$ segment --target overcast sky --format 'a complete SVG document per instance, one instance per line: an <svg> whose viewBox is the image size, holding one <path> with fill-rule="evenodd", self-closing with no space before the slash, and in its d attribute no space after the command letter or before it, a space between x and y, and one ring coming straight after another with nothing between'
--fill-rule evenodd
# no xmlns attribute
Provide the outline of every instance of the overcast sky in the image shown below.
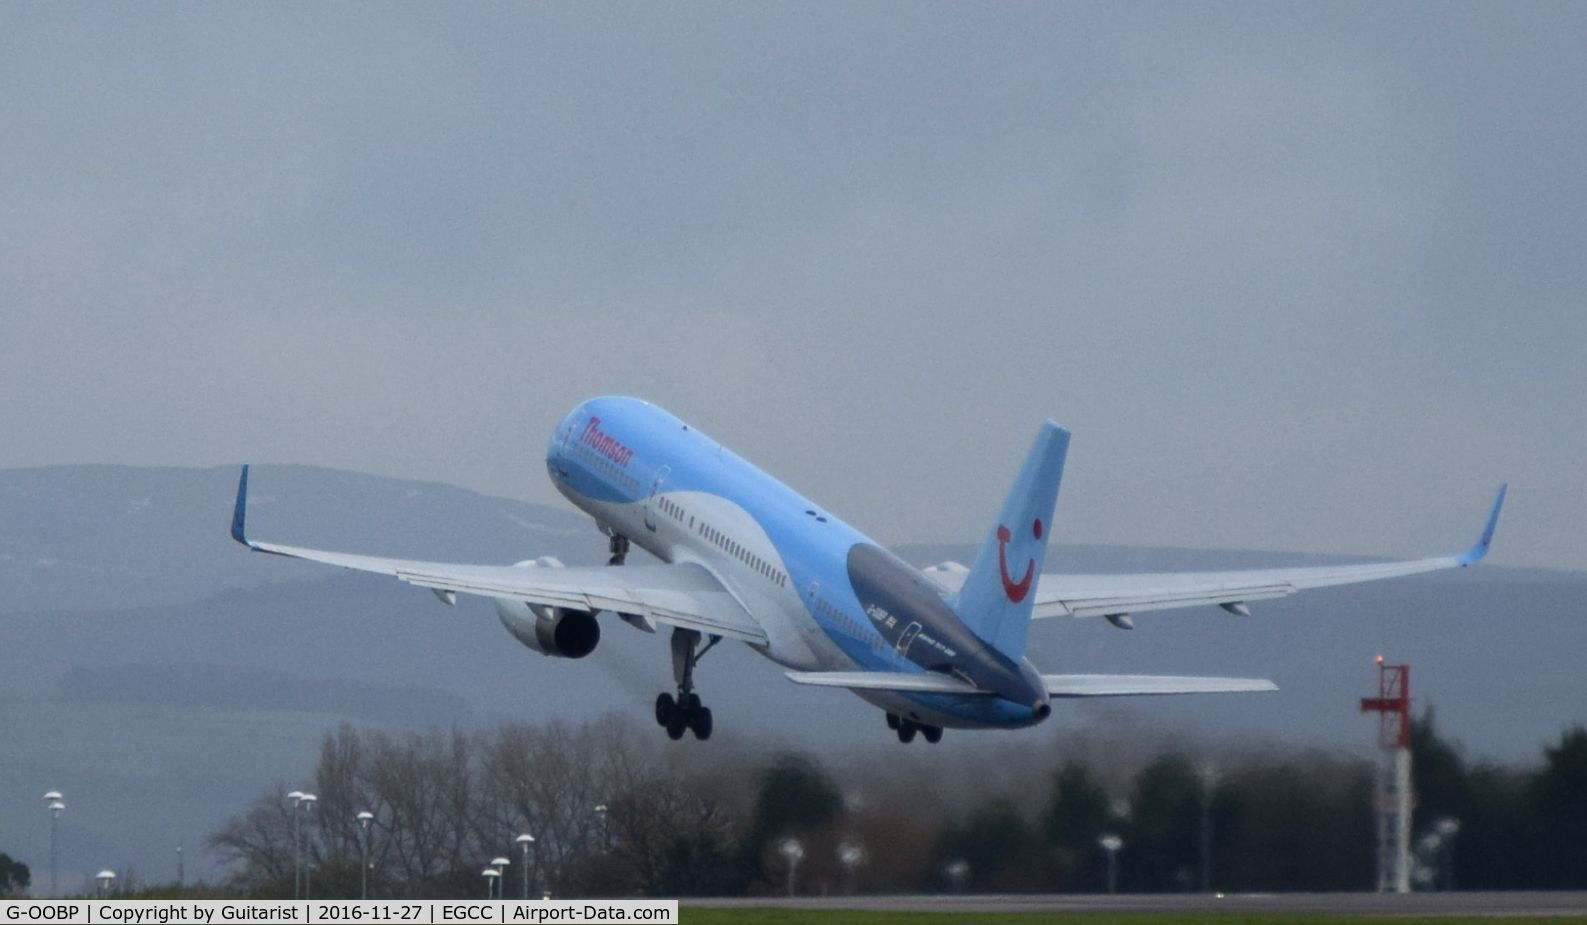
<svg viewBox="0 0 1587 925"><path fill-rule="evenodd" d="M552 425L581 397L622 391L661 403L885 542L979 539L1043 416L1074 430L1055 536L1064 541L1419 555L1469 544L1500 481L1513 483L1495 561L1587 569L1587 409L1587 5L1169 4L106 5L1 3L0 24L0 468L94 461L163 466L297 461L449 483L554 504L541 459Z"/></svg>

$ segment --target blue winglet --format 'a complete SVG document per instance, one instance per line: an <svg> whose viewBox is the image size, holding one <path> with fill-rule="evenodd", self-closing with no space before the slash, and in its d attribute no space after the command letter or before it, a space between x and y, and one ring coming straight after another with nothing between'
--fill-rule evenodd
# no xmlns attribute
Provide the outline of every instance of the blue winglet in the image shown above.
<svg viewBox="0 0 1587 925"><path fill-rule="evenodd" d="M244 545L251 546L245 535L245 525L247 490L248 475L249 465L243 464L241 471L231 528L231 534L234 540Z"/></svg>
<svg viewBox="0 0 1587 925"><path fill-rule="evenodd" d="M1482 560L1488 552L1508 487L1506 482L1500 488L1484 529L1477 543L1464 553L1456 558L1462 567L1473 565Z"/></svg>

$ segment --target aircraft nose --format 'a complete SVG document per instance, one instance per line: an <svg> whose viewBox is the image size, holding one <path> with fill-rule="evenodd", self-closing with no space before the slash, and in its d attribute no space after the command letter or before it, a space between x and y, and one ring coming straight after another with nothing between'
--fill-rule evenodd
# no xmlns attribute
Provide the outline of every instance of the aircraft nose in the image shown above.
<svg viewBox="0 0 1587 925"><path fill-rule="evenodd" d="M1033 714L1038 721L1044 720L1051 714L1051 706L1047 701L1041 700L1033 704Z"/></svg>

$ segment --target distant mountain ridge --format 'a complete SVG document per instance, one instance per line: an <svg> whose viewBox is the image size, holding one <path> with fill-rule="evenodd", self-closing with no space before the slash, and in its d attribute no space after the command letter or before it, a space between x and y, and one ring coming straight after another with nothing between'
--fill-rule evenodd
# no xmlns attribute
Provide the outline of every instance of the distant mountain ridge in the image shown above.
<svg viewBox="0 0 1587 925"><path fill-rule="evenodd" d="M152 468L104 465L76 465L0 471L0 613L118 609L193 602L223 591L272 581L304 580L312 573L283 570L278 563L243 554L226 533L240 467ZM570 564L597 564L605 558L604 541L588 518L574 510L488 496L441 483L393 479L340 470L298 465L255 465L251 482L250 527L257 536L296 544L413 558L500 563L552 553ZM1246 551L1055 544L1047 568L1065 572L1242 568L1342 561L1360 557ZM973 556L970 546L905 544L896 548L909 559L924 564Z"/></svg>
<svg viewBox="0 0 1587 925"><path fill-rule="evenodd" d="M62 843L63 873L131 862L150 879L172 875L144 858L149 843L189 845L189 871L203 871L201 838L261 789L308 772L322 734L343 722L392 729L454 724L473 729L507 719L586 719L614 709L645 721L656 693L671 685L666 640L610 620L597 653L581 662L542 658L512 641L484 601L465 599L447 608L427 592L386 579L246 552L227 535L237 470L60 467L0 472L0 598L0 836L37 870L47 863L47 834L36 796L54 787L69 793ZM909 761L944 762L1016 735L1054 744L1098 726L1211 741L1280 739L1368 754L1374 728L1355 706L1373 683L1372 655L1410 660L1417 704L1437 704L1441 725L1480 755L1527 761L1566 723L1587 720L1587 692L1578 661L1587 647L1587 574L1484 566L1260 602L1246 619L1213 608L1140 615L1134 632L1098 620L1051 619L1032 629L1030 657L1043 670L1268 676L1279 682L1279 694L1065 704L1043 727L1016 733L953 734ZM282 541L412 557L495 562L551 553L574 565L604 562L605 540L582 514L485 496L446 486L295 466L260 466L251 479L250 531ZM721 646L702 662L696 679L715 712L719 738L837 753L888 741L881 715L847 693L796 687L747 647ZM1062 546L1052 548L1047 568L1064 572L1238 568L1325 561L1322 557L1242 552ZM974 554L968 546L898 546L899 553L921 566Z"/></svg>
<svg viewBox="0 0 1587 925"><path fill-rule="evenodd" d="M285 578L282 573L232 545L226 532L240 467L194 469L83 465L0 471L0 612L118 608L191 602L221 591ZM274 530L293 542L350 548L380 546L372 551L407 557L458 557L472 561L511 562L585 533L598 540L590 521L571 510L491 497L443 484L390 479L318 467L255 465L249 514L264 536Z"/></svg>

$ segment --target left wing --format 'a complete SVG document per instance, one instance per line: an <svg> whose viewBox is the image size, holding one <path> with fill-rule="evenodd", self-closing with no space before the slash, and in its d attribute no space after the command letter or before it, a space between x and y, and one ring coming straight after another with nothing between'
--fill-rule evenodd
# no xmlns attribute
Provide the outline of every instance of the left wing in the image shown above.
<svg viewBox="0 0 1587 925"><path fill-rule="evenodd" d="M250 540L245 529L248 466L243 466L230 534L236 541L256 551L386 575L432 591L449 604L458 593L519 600L538 605L643 616L660 623L760 645L768 644L765 630L716 578L698 564L580 568L526 568L511 566L473 565L384 558L311 549Z"/></svg>
<svg viewBox="0 0 1587 925"><path fill-rule="evenodd" d="M1487 554L1508 487L1501 486L1480 538L1472 547L1458 555L1397 562L1218 572L1099 575L1042 574L1034 593L1033 618L1105 616L1128 628L1128 614L1200 605L1220 605L1234 613L1247 614L1246 602L1282 597L1306 589L1371 581L1476 564ZM966 573L948 564L927 569L924 573L949 594L956 592Z"/></svg>

